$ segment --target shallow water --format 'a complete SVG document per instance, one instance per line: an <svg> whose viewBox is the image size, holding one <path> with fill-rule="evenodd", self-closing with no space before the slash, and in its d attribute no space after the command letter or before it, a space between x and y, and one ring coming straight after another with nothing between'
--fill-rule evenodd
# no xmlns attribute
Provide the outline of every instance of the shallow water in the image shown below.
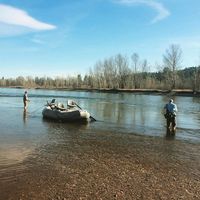
<svg viewBox="0 0 200 200"><path fill-rule="evenodd" d="M28 111L24 114L23 107L22 98L24 90L20 89L0 89L0 108L1 110L0 121L0 192L5 200L8 190L14 190L10 194L9 198L14 200L14 196L23 193L27 195L25 189L28 181L35 184L38 180L33 174L42 173L39 185L48 184L52 184L53 180L49 180L49 176L53 179L59 178L58 171L60 171L60 177L70 178L70 175L66 177L66 170L72 174L77 170L77 164L81 166L77 173L81 174L81 169L95 158L99 156L106 159L106 155L118 155L125 160L125 155L124 151L138 151L151 157L152 161L157 160L157 156L161 153L163 157L166 157L165 164L175 160L196 170L195 174L199 174L199 168L194 167L200 163L199 157L200 129L200 99L193 97L175 97L174 100L178 107L177 124L176 136L170 138L166 137L165 120L161 113L162 109L170 97L155 95L144 95L125 93L114 94L106 93L62 91L40 90L29 90L30 103L28 107ZM66 104L68 98L76 101L79 106L88 111L98 121L86 124L68 123L62 123L43 120L41 112L46 101L51 101L52 98L56 98L57 100ZM15 187L19 182L21 186ZM56 171L56 175L50 174ZM67 165L71 167L66 169ZM174 165L170 167L178 167Z"/></svg>

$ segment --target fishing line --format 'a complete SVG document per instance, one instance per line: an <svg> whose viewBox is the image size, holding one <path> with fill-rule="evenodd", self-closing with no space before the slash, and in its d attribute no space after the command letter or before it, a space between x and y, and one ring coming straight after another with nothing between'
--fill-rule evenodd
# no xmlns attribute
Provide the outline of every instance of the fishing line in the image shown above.
<svg viewBox="0 0 200 200"><path fill-rule="evenodd" d="M43 105L39 107L33 111L28 114L31 115L32 115L37 111L43 107Z"/></svg>

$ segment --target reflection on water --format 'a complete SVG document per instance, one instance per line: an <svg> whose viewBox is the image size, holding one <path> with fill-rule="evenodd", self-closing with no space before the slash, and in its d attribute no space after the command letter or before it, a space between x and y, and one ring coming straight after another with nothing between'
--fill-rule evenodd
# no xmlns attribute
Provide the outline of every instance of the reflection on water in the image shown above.
<svg viewBox="0 0 200 200"><path fill-rule="evenodd" d="M38 90L30 90L29 95L31 100L28 111L23 113L23 120L25 124L29 118L34 118L41 119L41 111L44 104L52 98L56 98L60 102L66 103L69 98L74 100L84 109L88 110L100 123L96 123L95 127L104 129L108 128L118 129L134 133L162 136L164 132L165 123L165 119L161 113L163 107L168 101L170 97L166 96L142 95L134 95L129 93L109 94L110 93L81 92ZM178 137L187 139L188 134L193 137L197 137L199 140L199 135L196 133L199 131L200 109L200 102L199 98L185 97L174 97L174 100L178 107L179 112L177 118L178 130L180 130L181 134L177 133ZM23 104L22 102L23 90L17 89L0 89L0 97L1 108L14 114L9 116L13 121L15 123L17 123L16 115L19 116L19 112L22 112ZM9 124L9 129L11 128L12 124ZM0 123L4 124L4 120Z"/></svg>
<svg viewBox="0 0 200 200"><path fill-rule="evenodd" d="M23 118L24 124L26 124L27 118L27 111L25 109L23 112Z"/></svg>
<svg viewBox="0 0 200 200"><path fill-rule="evenodd" d="M170 139L168 138L172 139L175 138L176 130L172 130L166 127L166 138Z"/></svg>

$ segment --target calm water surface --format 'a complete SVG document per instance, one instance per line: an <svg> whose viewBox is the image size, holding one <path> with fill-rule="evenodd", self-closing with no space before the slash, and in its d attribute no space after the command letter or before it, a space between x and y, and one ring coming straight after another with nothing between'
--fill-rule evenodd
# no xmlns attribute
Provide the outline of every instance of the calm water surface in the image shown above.
<svg viewBox="0 0 200 200"><path fill-rule="evenodd" d="M156 138L164 143L165 148L169 144L166 135L165 120L161 112L163 107L170 97L166 96L152 95L142 95L126 93L112 94L106 93L63 91L39 90L29 90L28 93L31 101L26 113L23 112L23 106L22 97L25 90L19 89L4 89L0 88L0 108L1 112L0 119L0 183L11 183L16 178L14 174L9 172L16 171L23 176L24 169L33 167L34 163L25 164L24 161L31 158L37 158L44 161L41 155L49 157L45 162L47 166L52 155L63 154L67 151L73 150L80 147L82 142L86 140L94 141L101 140L112 142L113 137L113 144L116 136L126 140L131 136L140 136L140 141L144 138ZM174 100L178 107L177 124L177 131L175 137L169 142L173 147L179 149L179 145L184 144L190 144L190 148L194 148L191 152L196 152L195 159L197 158L199 149L194 150L200 142L200 99L195 97L174 97ZM86 124L75 124L51 122L43 120L41 112L46 102L54 98L66 104L68 98L76 101L79 106L88 111L98 121ZM184 152L177 151L176 154L184 159L188 159L191 155L187 154L187 147ZM50 148L60 145L64 148Z"/></svg>

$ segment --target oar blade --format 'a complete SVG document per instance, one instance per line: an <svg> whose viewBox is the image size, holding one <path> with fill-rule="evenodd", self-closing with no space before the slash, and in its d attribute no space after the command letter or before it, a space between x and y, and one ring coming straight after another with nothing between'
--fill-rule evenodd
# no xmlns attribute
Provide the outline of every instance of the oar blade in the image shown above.
<svg viewBox="0 0 200 200"><path fill-rule="evenodd" d="M90 119L93 121L97 121L94 117L90 116Z"/></svg>
<svg viewBox="0 0 200 200"><path fill-rule="evenodd" d="M94 117L90 116L90 119L93 121L97 121ZM78 108L82 110L82 109L78 104L74 102Z"/></svg>

